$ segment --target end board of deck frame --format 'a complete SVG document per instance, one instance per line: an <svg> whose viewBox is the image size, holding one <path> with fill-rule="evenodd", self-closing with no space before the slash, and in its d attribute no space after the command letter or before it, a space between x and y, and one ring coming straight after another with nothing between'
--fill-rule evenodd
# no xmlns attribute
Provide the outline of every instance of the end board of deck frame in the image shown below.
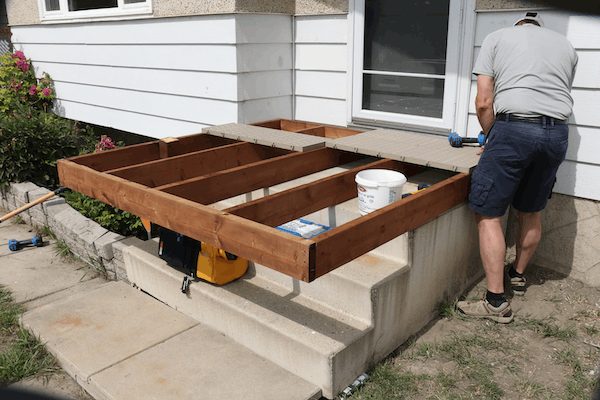
<svg viewBox="0 0 600 400"><path fill-rule="evenodd" d="M238 142L233 144L198 151L121 168L114 170L109 170L104 172L150 187L156 187L178 182L232 168L291 153L287 150L262 146L245 142Z"/></svg>
<svg viewBox="0 0 600 400"><path fill-rule="evenodd" d="M410 230L415 229L458 205L467 199L470 188L471 174L462 173L445 180L429 188L348 223L321 234L312 238L316 242L315 279L348 262L364 254Z"/></svg>
<svg viewBox="0 0 600 400"><path fill-rule="evenodd" d="M162 160L169 157L169 152L170 144L178 141L178 139L171 137L166 137L168 138L163 138L159 140L159 156Z"/></svg>
<svg viewBox="0 0 600 400"><path fill-rule="evenodd" d="M58 167L61 184L65 186L133 214L149 220L162 226L225 250L231 253L261 264L298 279L308 282L314 279L311 271L311 262L315 257L314 241L294 236L249 220L153 189L149 189L139 184L100 172L67 160L58 160Z"/></svg>
<svg viewBox="0 0 600 400"><path fill-rule="evenodd" d="M355 175L362 170L373 168L391 169L404 173L408 178L422 171L422 167L402 163L388 159L380 160L310 183L275 194L247 203L227 209L225 211L266 225L274 227L317 211L327 207L334 206L358 196L355 181Z"/></svg>
<svg viewBox="0 0 600 400"><path fill-rule="evenodd" d="M69 158L69 160L81 165L84 165L101 172L138 164L160 159L159 141L154 141L111 150L79 156ZM228 144L235 143L234 140L203 134L194 135L182 137L176 142L170 144L169 155L174 156Z"/></svg>
<svg viewBox="0 0 600 400"><path fill-rule="evenodd" d="M173 184L157 187L156 189L202 204L208 205L222 200L259 189L272 186L313 173L317 172L356 160L361 157L355 154L329 149L324 147L300 153L294 153L219 172L209 175Z"/></svg>

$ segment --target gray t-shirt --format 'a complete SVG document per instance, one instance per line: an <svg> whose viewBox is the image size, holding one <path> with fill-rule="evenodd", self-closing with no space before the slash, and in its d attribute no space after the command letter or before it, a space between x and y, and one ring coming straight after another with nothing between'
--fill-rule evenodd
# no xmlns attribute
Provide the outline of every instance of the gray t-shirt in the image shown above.
<svg viewBox="0 0 600 400"><path fill-rule="evenodd" d="M508 113L520 116L547 116L566 120L572 113L573 100L570 94L578 60L578 55L568 40L562 35L552 30L528 23L523 25L506 28L491 33L484 40L473 70L474 74L494 77L494 107L496 113Z"/></svg>

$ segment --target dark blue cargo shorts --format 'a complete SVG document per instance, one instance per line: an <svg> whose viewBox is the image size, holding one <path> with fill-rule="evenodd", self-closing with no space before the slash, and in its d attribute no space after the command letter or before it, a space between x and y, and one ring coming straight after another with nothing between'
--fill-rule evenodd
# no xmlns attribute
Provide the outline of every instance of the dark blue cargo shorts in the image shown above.
<svg viewBox="0 0 600 400"><path fill-rule="evenodd" d="M509 121L496 121L489 133L488 140L479 162L472 175L471 190L469 197L469 205L471 209L480 214L491 217L499 217L504 215L510 203L519 211L527 213L539 212L545 208L554 186L557 170L565 157L568 145L568 124L554 125L548 117L548 123L543 124Z"/></svg>

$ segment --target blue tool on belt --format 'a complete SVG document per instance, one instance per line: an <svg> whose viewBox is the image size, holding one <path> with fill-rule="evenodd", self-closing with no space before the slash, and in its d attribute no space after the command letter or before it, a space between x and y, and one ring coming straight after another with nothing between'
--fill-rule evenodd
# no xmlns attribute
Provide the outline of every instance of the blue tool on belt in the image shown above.
<svg viewBox="0 0 600 400"><path fill-rule="evenodd" d="M463 137L460 136L456 133L451 133L448 138L451 146L457 148L461 147L466 143L477 143L481 146L485 145L486 135L481 131L477 138L473 138Z"/></svg>

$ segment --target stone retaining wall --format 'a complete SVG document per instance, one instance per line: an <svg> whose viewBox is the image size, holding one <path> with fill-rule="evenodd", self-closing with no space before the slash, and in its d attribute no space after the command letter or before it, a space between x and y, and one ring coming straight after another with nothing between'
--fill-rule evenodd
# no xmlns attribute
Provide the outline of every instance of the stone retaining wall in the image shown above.
<svg viewBox="0 0 600 400"><path fill-rule="evenodd" d="M66 203L65 198L56 196L23 212L19 216L28 224L39 227L48 226L54 233L58 239L64 241L74 254L83 261L89 264L100 262L104 265L109 279L128 281L123 255L123 249L132 245L140 244L142 241L136 237L126 237L107 230L95 222L85 217ZM42 188L30 182L23 182L10 185L0 190L0 206L9 211L15 210L49 193L48 189Z"/></svg>

